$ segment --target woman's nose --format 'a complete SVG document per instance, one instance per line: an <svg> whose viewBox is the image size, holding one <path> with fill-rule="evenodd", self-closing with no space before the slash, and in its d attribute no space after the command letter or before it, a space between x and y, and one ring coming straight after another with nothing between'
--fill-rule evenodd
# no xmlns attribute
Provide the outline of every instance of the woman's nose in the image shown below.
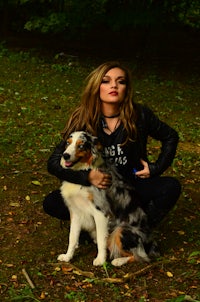
<svg viewBox="0 0 200 302"><path fill-rule="evenodd" d="M117 88L117 82L116 81L112 81L111 84L112 89L113 88Z"/></svg>

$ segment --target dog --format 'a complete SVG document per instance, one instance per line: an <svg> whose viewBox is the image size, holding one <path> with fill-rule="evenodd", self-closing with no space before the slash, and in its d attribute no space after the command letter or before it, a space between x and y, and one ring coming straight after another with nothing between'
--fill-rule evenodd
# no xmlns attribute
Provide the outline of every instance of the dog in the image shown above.
<svg viewBox="0 0 200 302"><path fill-rule="evenodd" d="M65 203L69 210L71 219L68 250L66 254L62 254L58 256L58 260L68 262L72 259L79 240L81 230L86 230L97 244L98 255L93 261L94 266L103 265L107 257L107 250L109 250L112 265L116 266L120 266L129 262L138 261L142 261L149 262L151 257L155 254L155 243L152 238L150 230L148 226L146 215L140 206L139 200L136 196L133 186L124 181L121 175L119 175L115 167L103 158L102 151L102 147L99 143L97 138L83 131L76 131L71 134L66 142L66 147L60 162L61 166L66 169L79 170L100 169L112 175L112 184L107 190L99 189L94 186L84 186L64 181L60 189Z"/></svg>
<svg viewBox="0 0 200 302"><path fill-rule="evenodd" d="M64 181L61 187L61 194L70 213L70 226L69 243L67 253L58 256L58 260L68 262L72 259L79 240L81 230L85 230L88 231L93 240L97 243L98 252L97 256L93 261L93 265L97 266L102 265L106 261L107 253L108 224L109 218L110 208L106 198L106 194L104 190L100 190L94 186L84 186ZM69 168L75 170L80 170L97 169L102 167L104 163L101 154L98 150L98 144L96 138L82 131L78 131L71 134L67 140L66 147L61 159L60 163L63 168Z"/></svg>

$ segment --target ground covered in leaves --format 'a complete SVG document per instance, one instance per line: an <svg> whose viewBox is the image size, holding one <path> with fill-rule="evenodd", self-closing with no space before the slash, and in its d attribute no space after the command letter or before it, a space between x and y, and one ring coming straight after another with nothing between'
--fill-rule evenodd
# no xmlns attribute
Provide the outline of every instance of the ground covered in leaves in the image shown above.
<svg viewBox="0 0 200 302"><path fill-rule="evenodd" d="M182 183L182 194L175 208L155 232L160 248L162 256L149 264L132 263L121 268L113 268L109 262L103 267L92 267L92 261L96 254L96 246L86 241L81 243L71 264L57 263L57 255L65 251L67 247L69 225L46 215L42 208L42 200L47 193L59 187L60 182L46 172L46 161L54 147L60 138L59 134L71 109L76 106L83 79L96 64L95 60L82 61L79 57L54 55L47 58L36 55L34 50L9 50L2 43L0 54L0 61L1 153L1 184L0 197L1 201L0 222L0 301L50 301L54 302L69 301L105 302L114 301L149 301L153 302L172 301L200 301L200 244L199 231L200 227L199 178L200 149L199 140L199 98L200 94L199 77L195 61L193 70L183 72L184 68L178 68L176 63L168 68L158 68L158 61L148 69L138 70L137 65L134 61L129 63L134 71L135 88L137 101L148 104L160 117L179 131L180 142L173 165L166 173L177 177ZM152 140L148 156L153 160L159 152L159 145Z"/></svg>

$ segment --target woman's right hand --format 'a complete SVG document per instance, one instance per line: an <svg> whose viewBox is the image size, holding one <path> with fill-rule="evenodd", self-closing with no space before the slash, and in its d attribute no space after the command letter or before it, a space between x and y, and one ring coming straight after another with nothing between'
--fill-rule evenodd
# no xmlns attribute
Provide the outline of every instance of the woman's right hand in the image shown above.
<svg viewBox="0 0 200 302"><path fill-rule="evenodd" d="M100 189L105 189L111 185L112 179L111 175L109 173L105 173L100 170L91 170L89 173L88 177L88 181L93 185Z"/></svg>

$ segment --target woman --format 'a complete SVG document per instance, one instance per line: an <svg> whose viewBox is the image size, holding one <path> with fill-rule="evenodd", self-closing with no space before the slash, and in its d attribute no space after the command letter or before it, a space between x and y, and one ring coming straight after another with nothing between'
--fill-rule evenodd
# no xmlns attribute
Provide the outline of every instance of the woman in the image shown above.
<svg viewBox="0 0 200 302"><path fill-rule="evenodd" d="M86 171L72 171L69 169L63 169L60 165L60 159L64 150L65 140L71 132L78 130L85 130L98 137L104 148L105 156L113 162L121 175L133 184L140 199L142 207L147 214L150 226L155 228L175 204L179 197L181 191L180 184L175 178L160 176L171 164L175 156L178 140L178 135L176 131L166 124L158 119L150 109L142 105L137 104L133 102L133 91L130 72L118 62L109 62L101 65L97 68L88 76L87 83L83 92L80 105L71 116L63 132L63 141L58 145L48 161L48 171L60 179L87 186L91 184L102 189L106 189L112 181L109 174L94 170ZM65 207L61 196L58 189L49 194L44 201L44 210L49 214L60 219L69 219L69 214L67 208ZM155 163L149 163L147 156L147 140L149 136L153 137L161 142L161 151Z"/></svg>

